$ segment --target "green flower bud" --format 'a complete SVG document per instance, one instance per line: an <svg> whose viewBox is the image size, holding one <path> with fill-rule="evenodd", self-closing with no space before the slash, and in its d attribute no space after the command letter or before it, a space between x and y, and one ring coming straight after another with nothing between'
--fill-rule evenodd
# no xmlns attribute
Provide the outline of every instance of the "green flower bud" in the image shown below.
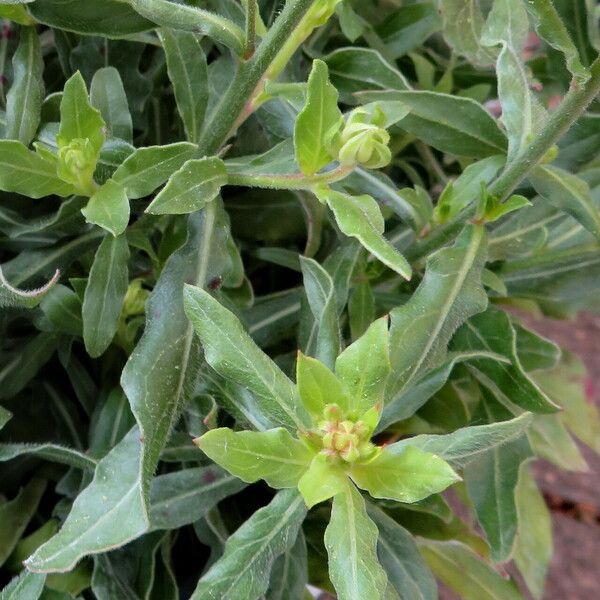
<svg viewBox="0 0 600 600"><path fill-rule="evenodd" d="M149 295L149 291L142 288L142 279L137 278L130 283L125 296L123 307L123 313L128 316L143 314L146 300Z"/></svg>
<svg viewBox="0 0 600 600"><path fill-rule="evenodd" d="M344 166L363 165L368 168L380 168L390 163L392 156L388 144L390 140L389 134L381 125L380 115L376 113L372 115L362 108L358 108L352 112L340 136L338 157L340 164Z"/></svg>
<svg viewBox="0 0 600 600"><path fill-rule="evenodd" d="M92 195L95 191L96 186L93 179L93 174L96 166L97 158L96 153L89 139L76 138L71 140L68 144L59 148L58 153L58 162L57 173L60 178L67 182L72 184L84 195Z"/></svg>
<svg viewBox="0 0 600 600"><path fill-rule="evenodd" d="M332 15L334 13L336 5L342 1L340 0L321 0L314 3L306 14L305 20L307 27L314 28L325 24Z"/></svg>

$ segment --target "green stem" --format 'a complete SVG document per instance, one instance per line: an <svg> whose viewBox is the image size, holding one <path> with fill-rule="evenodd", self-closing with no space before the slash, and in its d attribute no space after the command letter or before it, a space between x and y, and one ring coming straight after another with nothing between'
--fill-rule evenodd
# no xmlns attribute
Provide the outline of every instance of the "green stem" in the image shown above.
<svg viewBox="0 0 600 600"><path fill-rule="evenodd" d="M244 59L248 60L254 54L256 45L256 26L257 4L257 0L247 0L246 9L245 47Z"/></svg>
<svg viewBox="0 0 600 600"><path fill-rule="evenodd" d="M308 10L312 4L314 0L288 0L283 10L249 61L239 63L235 77L218 105L214 109L199 141L199 155L205 155L215 154L227 139L229 133L267 70Z"/></svg>
<svg viewBox="0 0 600 600"><path fill-rule="evenodd" d="M527 147L523 148L505 168L498 178L489 186L489 192L504 202L515 189L527 176L532 169L537 165L550 149L584 112L587 107L600 92L600 56L590 66L591 78L585 85L577 86L574 82L560 105L550 116L545 127ZM476 211L475 202L453 219L433 230L423 239L406 252L407 259L416 261L452 240L461 230L465 222L473 217Z"/></svg>
<svg viewBox="0 0 600 600"><path fill-rule="evenodd" d="M354 167L345 167L341 166L327 172L308 176L301 173L284 175L276 174L262 174L258 175L246 174L228 174L228 185L251 187L255 187L267 189L309 190L318 185L326 185L334 183L343 179L349 175Z"/></svg>

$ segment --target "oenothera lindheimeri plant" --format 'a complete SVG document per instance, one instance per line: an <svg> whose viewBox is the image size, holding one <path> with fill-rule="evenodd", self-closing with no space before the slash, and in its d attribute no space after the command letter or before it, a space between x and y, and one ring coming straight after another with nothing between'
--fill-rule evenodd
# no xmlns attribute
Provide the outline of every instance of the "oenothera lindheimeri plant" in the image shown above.
<svg viewBox="0 0 600 600"><path fill-rule="evenodd" d="M530 468L536 456L574 472L587 468L576 439L600 452L600 417L583 390L585 372L579 361L524 325L523 315L563 317L598 308L600 273L599 8L590 0L68 0L0 0L0 307L0 600L179 600L305 600L317 587L346 600L437 598L437 579L468 600L517 600L525 590L541 598L552 552L551 517ZM520 572L523 589L503 575L508 561Z"/></svg>

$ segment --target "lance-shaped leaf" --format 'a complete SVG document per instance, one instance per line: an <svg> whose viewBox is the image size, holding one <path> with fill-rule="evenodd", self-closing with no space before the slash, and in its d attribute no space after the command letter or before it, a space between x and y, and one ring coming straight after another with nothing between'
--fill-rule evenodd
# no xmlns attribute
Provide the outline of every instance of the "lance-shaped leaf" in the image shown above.
<svg viewBox="0 0 600 600"><path fill-rule="evenodd" d="M137 149L121 164L113 174L112 179L122 185L125 189L129 199L137 199L148 195L170 178L170 176L181 168L185 162L193 156L197 148L194 144L186 142L180 142L163 146L150 146Z"/></svg>
<svg viewBox="0 0 600 600"><path fill-rule="evenodd" d="M380 102L385 111L385 101L399 101L410 107L410 113L402 119L398 126L439 150L460 156L478 158L505 153L507 144L506 138L492 117L483 106L472 99L429 91L384 91L380 92L367 92L359 96L363 102L375 101Z"/></svg>
<svg viewBox="0 0 600 600"><path fill-rule="evenodd" d="M377 545L378 531L376 526L367 514L364 500L358 490L349 481L345 490L334 497L330 521L326 529L324 539L329 559L329 572L330 578L335 587L339 600L357 600L361 599L383 600L387 582L387 576L377 557Z"/></svg>
<svg viewBox="0 0 600 600"><path fill-rule="evenodd" d="M296 381L301 401L315 422L321 419L325 408L328 404L337 404L344 413L349 409L353 408L348 391L341 381L320 361L305 355L299 351L296 366Z"/></svg>
<svg viewBox="0 0 600 600"><path fill-rule="evenodd" d="M86 348L89 354L94 357L100 356L110 344L117 330L119 317L128 285L128 271L129 249L125 235L115 237L108 235L102 242L96 253L87 284L82 308L83 326L83 335Z"/></svg>
<svg viewBox="0 0 600 600"><path fill-rule="evenodd" d="M495 62L495 53L490 49L482 45L480 39L485 19L480 4L480 0L440 0L439 6L443 23L443 36L456 53L466 57L470 63L480 66L489 66Z"/></svg>
<svg viewBox="0 0 600 600"><path fill-rule="evenodd" d="M386 447L386 452L393 454L401 452L408 447L414 447L426 452L435 454L457 467L461 467L469 463L473 459L496 447L520 438L526 431L532 421L532 414L525 413L517 418L484 425L471 426L459 429L449 434L441 435L424 434L402 440Z"/></svg>
<svg viewBox="0 0 600 600"><path fill-rule="evenodd" d="M150 521L152 529L175 529L194 522L201 518L219 502L223 499L238 492L244 488L245 484L235 477L212 465L211 466L186 469L158 476L152 480L150 491Z"/></svg>
<svg viewBox="0 0 600 600"><path fill-rule="evenodd" d="M12 413L11 413L7 410L1 406L0 407L0 430L9 422L12 417Z"/></svg>
<svg viewBox="0 0 600 600"><path fill-rule="evenodd" d="M195 34L166 28L159 30L159 36L166 56L168 73L173 87L178 110L184 125L187 139L194 143L198 141L202 127L208 99L208 73L205 55Z"/></svg>
<svg viewBox="0 0 600 600"><path fill-rule="evenodd" d="M125 90L118 70L113 67L106 67L96 71L92 79L90 87L90 100L92 105L99 110L109 132L111 136L132 143L132 119Z"/></svg>
<svg viewBox="0 0 600 600"><path fill-rule="evenodd" d="M533 455L526 437L522 437L513 441L494 448L478 456L466 465L464 475L469 496L474 505L478 520L486 534L494 561L499 562L507 560L511 554L517 529L517 508L515 500L515 491L518 481L521 464ZM488 394L484 394L478 415L489 422L504 420L513 415Z"/></svg>
<svg viewBox="0 0 600 600"><path fill-rule="evenodd" d="M335 364L336 374L346 385L353 397L351 406L358 414L362 414L378 403L383 404L385 388L391 368L389 356L388 316L379 319L371 324L365 333L357 340L345 349L338 357Z"/></svg>
<svg viewBox="0 0 600 600"><path fill-rule="evenodd" d="M519 361L516 344L516 335L507 313L496 310L489 310L472 318L457 332L452 341L452 348L461 351L476 351L494 352L506 358L511 362L483 360L471 360L468 367L485 386L499 392L513 403L527 410L540 413L551 413L561 409L527 375Z"/></svg>
<svg viewBox="0 0 600 600"><path fill-rule="evenodd" d="M545 112L541 105L531 92L526 70L521 55L529 29L529 23L525 5L521 0L496 0L485 24L481 39L483 44L489 46L502 45L496 64L496 72L498 80L498 93L502 108L502 120L506 128L509 142L508 147L508 161L512 160L517 152L525 147L542 126L545 119Z"/></svg>
<svg viewBox="0 0 600 600"><path fill-rule="evenodd" d="M353 196L323 187L314 190L321 201L327 203L333 212L337 223L340 229L345 235L356 238L366 249L387 266L401 275L406 279L410 279L412 272L410 265L406 260L383 236L385 223L377 202L369 195Z"/></svg>
<svg viewBox="0 0 600 600"><path fill-rule="evenodd" d="M142 16L164 27L201 33L233 49L238 55L242 55L244 47L244 32L231 20L213 12L167 0L126 0L129 5Z"/></svg>
<svg viewBox="0 0 600 600"><path fill-rule="evenodd" d="M263 478L271 487L278 488L295 487L301 477L308 468L314 455L302 442L292 437L286 429L278 428L262 432L245 431L235 432L228 428L217 428L209 431L194 441L208 457L234 475L251 484Z"/></svg>
<svg viewBox="0 0 600 600"><path fill-rule="evenodd" d="M34 27L21 27L19 45L13 57L13 83L6 97L6 125L5 138L17 140L27 146L35 135L40 121L41 109L44 93L44 83L42 75L44 66L39 38Z"/></svg>
<svg viewBox="0 0 600 600"><path fill-rule="evenodd" d="M319 453L313 459L308 470L303 475L298 483L298 488L308 508L312 508L315 505L336 495L344 492L348 486L348 479L343 469L338 465L332 465L328 458L325 454Z"/></svg>
<svg viewBox="0 0 600 600"><path fill-rule="evenodd" d="M251 390L257 401L258 405L268 418L290 430L304 429L308 423L307 416L299 401L295 387L289 379L269 357L260 350L243 328L237 317L204 290L186 284L184 295L185 310L202 343L206 360L217 373Z"/></svg>
<svg viewBox="0 0 600 600"><path fill-rule="evenodd" d="M377 548L379 560L385 569L389 580L401 598L408 598L416 600L437 600L437 586L434 578L420 554L413 536L375 504L367 502L367 513L375 523L379 531L378 544Z"/></svg>
<svg viewBox="0 0 600 600"><path fill-rule="evenodd" d="M44 159L39 154L31 151L19 141L13 140L0 140L0 189L9 192L13 192L34 198L39 198L50 195L56 195L64 197L75 194L75 188L70 184L63 181L57 176L55 163Z"/></svg>
<svg viewBox="0 0 600 600"><path fill-rule="evenodd" d="M296 119L294 131L294 144L296 160L302 172L307 175L313 175L323 167L333 160L331 145L334 137L342 126L343 118L337 103L338 99L338 92L329 81L327 64L317 58L314 62L308 81L306 104Z"/></svg>
<svg viewBox="0 0 600 600"><path fill-rule="evenodd" d="M552 520L545 500L535 480L527 468L522 468L516 491L516 499L518 515L518 530L515 545L514 560L534 597L540 599L543 593L545 581L553 551L552 528Z"/></svg>
<svg viewBox="0 0 600 600"><path fill-rule="evenodd" d="M34 477L25 485L13 499L6 501L0 505L0 567L6 561L19 541L29 522L32 518L36 511L41 498L46 488L46 483L44 480Z"/></svg>
<svg viewBox="0 0 600 600"><path fill-rule="evenodd" d="M36 572L68 572L84 555L100 553L124 544L142 534L148 528L148 519L145 508L140 481L140 459L141 443L138 429L134 428L98 463L92 482L78 495L66 520L59 532L35 551L26 561L27 569Z"/></svg>
<svg viewBox="0 0 600 600"><path fill-rule="evenodd" d="M418 541L420 550L436 577L466 600L524 600L515 584L511 581L504 578L490 565L485 562L467 546L457 541L442 542L422 539Z"/></svg>
<svg viewBox="0 0 600 600"><path fill-rule="evenodd" d="M407 445L402 451L391 453L385 449L374 459L365 464L357 463L350 468L349 475L359 487L366 490L374 497L408 503L416 502L433 494L441 491L461 479L444 460L435 455Z"/></svg>
<svg viewBox="0 0 600 600"><path fill-rule="evenodd" d="M146 305L146 324L143 335L129 359L121 375L121 383L140 428L144 441L141 466L142 484L146 490L175 421L185 403L191 396L195 387L200 365L201 350L183 308L183 287L186 280L203 286L217 275L227 277L232 269L229 255L224 252L229 239L229 233L223 208L219 202L214 202L205 210L188 219L188 238L185 244L169 258Z"/></svg>
<svg viewBox="0 0 600 600"><path fill-rule="evenodd" d="M216 157L188 160L177 172L172 175L163 190L159 193L145 211L154 214L186 214L200 209L215 199L219 193L222 186L227 183L227 175L223 161Z"/></svg>
<svg viewBox="0 0 600 600"><path fill-rule="evenodd" d="M517 322L513 322L513 326L517 336L516 345L518 358L521 364L526 371L544 370L554 368L558 363L561 357L561 350L559 346L553 342L528 329Z"/></svg>
<svg viewBox="0 0 600 600"><path fill-rule="evenodd" d="M89 469L93 470L97 464L95 460L75 449L51 443L34 444L16 443L7 443L5 444L0 444L0 462L7 461L20 456L30 454L54 462L71 466L82 469Z"/></svg>
<svg viewBox="0 0 600 600"><path fill-rule="evenodd" d="M37 289L29 290L22 290L15 287L8 282L5 278L1 266L0 269L0 307L11 307L32 308L38 305L41 301L53 287L59 278L60 272L57 270L51 280L42 287Z"/></svg>
<svg viewBox="0 0 600 600"><path fill-rule="evenodd" d="M481 275L486 255L486 238L483 228L473 225L467 225L452 247L442 249L428 257L425 275L420 285L407 303L391 311L390 344L390 357L392 369L387 392L388 397L393 397L415 380L427 370L438 365L444 360L448 343L457 328L472 315L485 310L487 303L487 297L481 283Z"/></svg>
<svg viewBox="0 0 600 600"><path fill-rule="evenodd" d="M390 399L384 407L378 428L379 432L391 424L411 417L436 393L446 384L456 365L473 360L484 360L508 362L506 358L498 354L489 352L451 352L442 364L427 371L420 377L415 380Z"/></svg>
<svg viewBox="0 0 600 600"><path fill-rule="evenodd" d="M592 198L589 186L584 180L557 167L549 165L535 167L529 176L531 182L535 189L544 199L557 208L569 214L596 237L600 239L600 214Z"/></svg>
<svg viewBox="0 0 600 600"><path fill-rule="evenodd" d="M20 575L12 579L6 587L0 591L0 600L38 600L43 592L46 578L45 574L34 573L24 570Z"/></svg>
<svg viewBox="0 0 600 600"><path fill-rule="evenodd" d="M65 84L60 107L61 120L57 138L59 147L65 146L74 139L88 139L94 152L98 156L105 138L103 129L105 124L99 111L90 104L86 84L80 72L76 72Z"/></svg>
<svg viewBox="0 0 600 600"><path fill-rule="evenodd" d="M313 259L300 257L300 262L303 274L306 297L313 318L303 319L300 332L301 344L307 354L313 356L332 369L340 348L340 334L334 285L332 279L327 271Z"/></svg>
<svg viewBox="0 0 600 600"><path fill-rule="evenodd" d="M265 597L266 600L287 600L293 598L301 598L306 586L308 578L307 551L307 547L305 537L301 530L300 531L293 546L276 560L272 569L269 587Z"/></svg>
<svg viewBox="0 0 600 600"><path fill-rule="evenodd" d="M101 186L91 198L81 212L85 217L87 222L98 225L108 231L114 236L118 236L125 231L129 221L130 211L129 201L123 186L113 180L108 180L105 184Z"/></svg>
<svg viewBox="0 0 600 600"><path fill-rule="evenodd" d="M223 556L201 578L190 600L202 600L210 598L234 598L238 600L254 600L262 596L267 590L269 583L269 574L276 558L291 548L295 541L306 512L302 498L296 490L281 490L269 505L257 511L227 540Z"/></svg>
<svg viewBox="0 0 600 600"><path fill-rule="evenodd" d="M575 77L579 84L583 84L589 79L590 74L589 70L585 68L581 62L578 49L573 42L565 24L561 19L561 17L552 3L546 0L530 0L524 4L532 18L536 31L550 46L563 53L566 63L567 68L571 74ZM572 10L576 11L579 9L575 8Z"/></svg>

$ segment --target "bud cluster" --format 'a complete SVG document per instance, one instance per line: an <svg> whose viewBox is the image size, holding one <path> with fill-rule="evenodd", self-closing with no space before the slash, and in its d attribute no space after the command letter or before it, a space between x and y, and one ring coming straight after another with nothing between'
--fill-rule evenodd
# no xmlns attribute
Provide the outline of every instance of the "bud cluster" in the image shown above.
<svg viewBox="0 0 600 600"><path fill-rule="evenodd" d="M369 168L381 168L390 163L392 156L389 147L390 136L384 127L384 115L378 111L372 114L364 108L357 108L351 112L347 121L340 134L338 156L340 164L344 166L353 166L359 164Z"/></svg>
<svg viewBox="0 0 600 600"><path fill-rule="evenodd" d="M77 187L79 191L85 195L90 195L94 193L95 186L93 176L96 165L97 159L96 153L90 139L76 138L58 149L58 174L63 180L72 184Z"/></svg>
<svg viewBox="0 0 600 600"><path fill-rule="evenodd" d="M326 455L334 460L340 459L346 463L350 463L371 458L377 451L376 447L370 440L372 431L365 421L348 418L342 414L340 407L335 404L330 404L325 408L322 421L318 422L318 429L315 436L320 438L320 450Z"/></svg>

